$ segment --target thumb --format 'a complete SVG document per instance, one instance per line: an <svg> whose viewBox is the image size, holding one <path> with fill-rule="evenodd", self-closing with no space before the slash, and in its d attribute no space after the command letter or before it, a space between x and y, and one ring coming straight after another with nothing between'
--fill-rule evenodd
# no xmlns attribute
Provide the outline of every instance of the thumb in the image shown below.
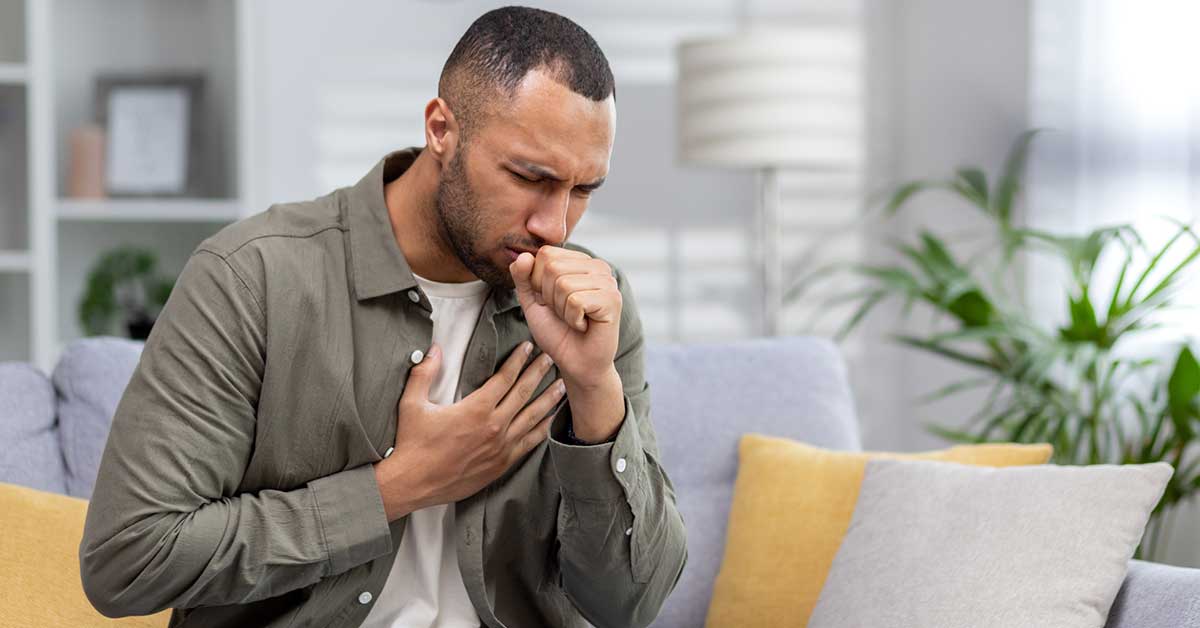
<svg viewBox="0 0 1200 628"><path fill-rule="evenodd" d="M513 281L518 300L524 308L535 303L534 292L531 283L531 277L535 260L532 254L523 252L510 264L509 268Z"/></svg>
<svg viewBox="0 0 1200 628"><path fill-rule="evenodd" d="M411 369L401 397L407 398L412 397L420 401L428 401L431 387L434 380L439 371L442 354L440 347L435 343L433 343L421 362Z"/></svg>

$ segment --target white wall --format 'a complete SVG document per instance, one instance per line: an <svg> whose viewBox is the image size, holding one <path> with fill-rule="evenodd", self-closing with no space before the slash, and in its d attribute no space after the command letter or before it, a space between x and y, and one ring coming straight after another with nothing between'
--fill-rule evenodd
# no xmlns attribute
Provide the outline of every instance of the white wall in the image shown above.
<svg viewBox="0 0 1200 628"><path fill-rule="evenodd" d="M978 164L991 173L999 166L1012 140L1028 126L1029 3L1024 0L994 2L987 0L873 0L867 4L871 97L868 105L872 154L870 185L873 189L900 181L948 176L959 165ZM942 447L947 443L921 427L927 421L959 426L979 405L978 399L968 395L918 407L917 398L969 373L942 360L894 346L886 336L900 328L898 307L878 311L859 337L864 347L855 354L851 365L866 447L877 449L912 451ZM929 228L939 233L960 233L983 225L976 213L936 191L922 198L869 239L868 258L892 262L896 259L885 243L888 238ZM910 329L927 330L931 324L928 315L916 308L908 324Z"/></svg>
<svg viewBox="0 0 1200 628"><path fill-rule="evenodd" d="M670 1L649 6L631 0L603 3L576 1L546 5L579 21L594 34L612 61L621 93L611 178L577 232L579 241L609 255L621 243L648 328L657 340L725 339L751 335L755 298L748 232L755 184L750 174L693 168L675 163L671 39L682 34L730 30L737 14L732 0ZM387 150L421 142L421 107L435 92L437 75L450 47L474 17L500 3L478 1L451 3L357 1L350 10L323 3L265 0L256 4L255 37L259 41L256 149L261 203L308 198L354 181ZM963 162L995 167L1013 137L1027 126L1028 3L937 0L751 2L751 15L761 18L864 23L868 48L868 181L872 184L947 173ZM883 340L894 322L884 310L846 350L851 358L866 445L881 449L911 450L945 445L919 427L922 419L966 417L972 406L970 400L916 409L914 398L959 373L940 362L896 348ZM811 212L797 231L842 211L849 217L862 196L854 181L841 182L833 208L816 203L797 209ZM906 230L935 215L939 224L970 225L970 216L945 218L963 211L931 195L926 212L905 216L895 224ZM878 241L864 253L849 232L847 255L880 256ZM685 314L673 313L663 303L690 298ZM671 274L671 263L691 270L681 281ZM389 28L363 28L364 24L393 25Z"/></svg>
<svg viewBox="0 0 1200 628"><path fill-rule="evenodd" d="M629 274L650 339L657 341L726 340L755 334L759 299L755 282L752 234L755 181L751 173L688 166L677 161L675 143L674 45L683 36L732 31L737 18L734 0L640 2L625 0L606 2L574 1L535 3L573 18L595 37L610 60L618 86L617 136L607 185L596 197L572 238L616 263ZM476 0L456 3L368 0L339 4L265 0L256 3L253 30L258 47L255 74L259 79L255 118L256 171L263 174L255 194L257 204L310 198L356 181L387 151L422 143L423 107L436 93L437 77L448 53L472 20L502 2ZM775 0L751 3L749 17L778 23L815 18L839 28L857 29L859 0ZM801 178L788 178L786 192L795 205L818 193ZM833 196L832 205L853 208L858 180L851 176ZM832 202L813 203L818 212Z"/></svg>

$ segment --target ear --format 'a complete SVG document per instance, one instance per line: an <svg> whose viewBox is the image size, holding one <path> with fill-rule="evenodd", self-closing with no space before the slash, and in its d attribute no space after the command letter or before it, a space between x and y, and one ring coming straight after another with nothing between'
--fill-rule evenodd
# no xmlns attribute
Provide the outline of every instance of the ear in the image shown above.
<svg viewBox="0 0 1200 628"><path fill-rule="evenodd" d="M460 128L446 100L436 96L425 107L425 128L426 150L443 166L447 165L453 157L460 135Z"/></svg>

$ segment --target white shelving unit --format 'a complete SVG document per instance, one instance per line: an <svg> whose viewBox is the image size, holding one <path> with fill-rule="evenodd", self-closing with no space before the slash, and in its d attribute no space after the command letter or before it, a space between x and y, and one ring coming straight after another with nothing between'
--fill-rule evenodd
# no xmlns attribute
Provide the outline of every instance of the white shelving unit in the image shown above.
<svg viewBox="0 0 1200 628"><path fill-rule="evenodd" d="M243 205L238 200L211 199L158 199L154 200L128 199L93 200L87 199L60 199L57 208L57 218L61 221L123 222L228 222L237 220L242 215Z"/></svg>
<svg viewBox="0 0 1200 628"><path fill-rule="evenodd" d="M177 275L195 245L227 224L261 210L250 202L252 108L250 2L237 0L0 0L0 360L29 360L48 372L67 343L83 335L77 321L77 306L91 265L107 250L122 245L144 247L157 253L160 273ZM99 74L156 74L177 72L200 73L205 79L197 116L202 128L197 147L201 188L197 197L77 199L67 197L72 130L96 121L94 84Z"/></svg>
<svg viewBox="0 0 1200 628"><path fill-rule="evenodd" d="M24 251L0 251L0 273L23 273L28 272L31 266L31 258L29 253Z"/></svg>
<svg viewBox="0 0 1200 628"><path fill-rule="evenodd" d="M13 63L0 63L0 85L22 85L26 82L28 74L26 65L22 63Z"/></svg>
<svg viewBox="0 0 1200 628"><path fill-rule="evenodd" d="M31 226L32 200L29 163L32 152L31 138L32 84L28 77L32 56L27 50L28 16L23 2L12 0L0 0L0 326L5 332L0 338L0 360L27 359L32 354L33 314L30 305L33 299L31 274L33 266Z"/></svg>

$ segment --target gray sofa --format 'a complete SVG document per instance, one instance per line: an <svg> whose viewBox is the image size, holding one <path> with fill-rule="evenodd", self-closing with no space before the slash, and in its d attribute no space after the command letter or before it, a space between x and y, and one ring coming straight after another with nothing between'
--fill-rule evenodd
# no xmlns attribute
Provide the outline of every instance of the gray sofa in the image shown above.
<svg viewBox="0 0 1200 628"><path fill-rule="evenodd" d="M663 461L677 489L679 507L688 529L689 563L655 625L660 628L701 628L721 558L727 516L737 464L737 443L741 434L750 431L792 438L827 448L857 450L861 448L855 413L839 351L830 343L810 337L770 340L756 340L717 345L655 346L648 351L647 364L653 399L653 414ZM0 373L0 481L89 498L113 411L140 355L141 344L111 337L77 341L68 347L50 378L26 363L1 363ZM1132 560L1106 626L1113 628L1200 628L1200 571Z"/></svg>

